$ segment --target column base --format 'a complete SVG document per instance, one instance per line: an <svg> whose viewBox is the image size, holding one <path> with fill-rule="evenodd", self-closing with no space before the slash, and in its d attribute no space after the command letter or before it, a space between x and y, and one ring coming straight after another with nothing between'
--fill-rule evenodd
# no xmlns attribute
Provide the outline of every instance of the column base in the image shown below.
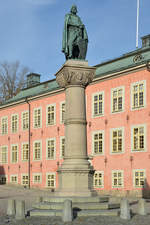
<svg viewBox="0 0 150 225"><path fill-rule="evenodd" d="M96 196L97 194L95 190L93 190L93 176L94 170L90 169L91 168L87 169L64 169L60 168L57 172L58 172L59 182L59 187L56 191L56 196L78 196L87 197Z"/></svg>

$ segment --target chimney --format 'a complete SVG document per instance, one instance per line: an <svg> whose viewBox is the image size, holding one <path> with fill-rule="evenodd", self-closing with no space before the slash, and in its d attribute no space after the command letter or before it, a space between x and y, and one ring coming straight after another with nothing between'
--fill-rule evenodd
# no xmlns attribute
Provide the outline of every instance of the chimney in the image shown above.
<svg viewBox="0 0 150 225"><path fill-rule="evenodd" d="M31 73L27 75L27 85L28 89L30 87L36 86L34 85L40 84L40 77L41 75L35 73Z"/></svg>
<svg viewBox="0 0 150 225"><path fill-rule="evenodd" d="M145 48L150 47L150 34L148 35L147 35L141 38L142 40L142 48Z"/></svg>

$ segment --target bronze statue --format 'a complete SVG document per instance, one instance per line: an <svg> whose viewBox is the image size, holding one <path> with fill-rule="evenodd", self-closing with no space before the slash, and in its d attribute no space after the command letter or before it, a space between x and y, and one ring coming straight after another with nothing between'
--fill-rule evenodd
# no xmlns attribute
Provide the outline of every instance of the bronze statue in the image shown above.
<svg viewBox="0 0 150 225"><path fill-rule="evenodd" d="M71 8L70 13L65 15L65 22L64 27L63 34L62 53L63 51L67 59L85 59L87 50L88 38L86 30L84 25L81 20L79 16L75 15L77 14L77 9L76 5L73 5Z"/></svg>

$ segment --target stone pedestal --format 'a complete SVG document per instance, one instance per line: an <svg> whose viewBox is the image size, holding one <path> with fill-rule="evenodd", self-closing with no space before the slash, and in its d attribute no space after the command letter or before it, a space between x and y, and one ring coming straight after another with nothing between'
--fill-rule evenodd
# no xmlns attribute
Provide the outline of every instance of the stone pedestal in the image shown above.
<svg viewBox="0 0 150 225"><path fill-rule="evenodd" d="M87 61L73 60L68 60L63 66L56 74L56 81L60 86L65 88L66 100L66 107L65 130L65 154L64 161L58 170L59 182L59 187L57 191L57 196L90 196L94 193L92 188L93 184L93 176L94 170L90 165L88 161L87 150L87 137L86 124L87 126L86 117L85 92L85 88L92 80L94 76L95 72L95 67L89 67Z"/></svg>

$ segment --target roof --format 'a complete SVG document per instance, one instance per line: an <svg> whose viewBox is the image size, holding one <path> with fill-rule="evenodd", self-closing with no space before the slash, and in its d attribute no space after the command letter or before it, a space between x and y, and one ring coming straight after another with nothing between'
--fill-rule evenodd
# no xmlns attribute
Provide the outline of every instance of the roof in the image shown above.
<svg viewBox="0 0 150 225"><path fill-rule="evenodd" d="M141 48L129 53L125 54L118 58L101 63L102 64L95 65L96 69L96 74L95 78L98 78L115 72L122 71L126 69L134 67L147 62L150 61L150 47L146 47L148 48ZM16 103L21 100L31 97L37 96L45 93L49 93L53 91L56 91L61 89L56 82L55 78L54 80L50 80L36 85L36 86L28 88L23 89L14 97L8 100L0 106L0 107L8 104L16 102Z"/></svg>

